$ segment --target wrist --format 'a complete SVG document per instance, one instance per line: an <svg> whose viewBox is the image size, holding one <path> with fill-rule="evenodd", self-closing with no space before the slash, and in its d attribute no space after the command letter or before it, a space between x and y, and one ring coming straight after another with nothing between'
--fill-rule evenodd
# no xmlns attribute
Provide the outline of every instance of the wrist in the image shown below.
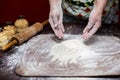
<svg viewBox="0 0 120 80"><path fill-rule="evenodd" d="M94 5L94 9L96 9L101 12L103 12L104 9L108 0L95 0Z"/></svg>
<svg viewBox="0 0 120 80"><path fill-rule="evenodd" d="M93 11L97 11L99 13L103 13L103 11L104 9L98 7L94 7L93 10Z"/></svg>
<svg viewBox="0 0 120 80"><path fill-rule="evenodd" d="M56 3L51 5L50 6L51 9L58 8L62 7L61 6L61 4L57 3L59 4Z"/></svg>
<svg viewBox="0 0 120 80"><path fill-rule="evenodd" d="M56 8L61 7L62 0L49 0L50 4L50 8L52 9Z"/></svg>

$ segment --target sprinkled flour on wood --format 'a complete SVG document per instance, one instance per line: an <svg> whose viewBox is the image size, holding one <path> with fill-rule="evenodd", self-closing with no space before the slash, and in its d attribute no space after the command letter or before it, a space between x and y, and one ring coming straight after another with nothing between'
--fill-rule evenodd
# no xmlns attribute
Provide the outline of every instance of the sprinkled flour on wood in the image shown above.
<svg viewBox="0 0 120 80"><path fill-rule="evenodd" d="M52 55L54 55L53 60L52 58L53 61L57 59L61 61L62 62L67 63L69 61L76 63L76 59L80 58L81 57L85 57L83 58L90 56L90 54L94 53L94 52L90 50L90 49L87 45L83 43L82 39L70 39L72 40L68 40L61 42L63 43L56 44L56 45L52 47L51 54Z"/></svg>
<svg viewBox="0 0 120 80"><path fill-rule="evenodd" d="M116 37L112 36L96 36L94 35L89 41L84 44L82 39L81 36L82 35L65 35L65 39L61 40L54 38L54 35L40 35L36 36L30 40L25 44L20 47L16 53L22 54L18 62L15 72L19 74L19 75L30 76L84 76L88 75L90 76L107 75L120 74L120 39Z"/></svg>

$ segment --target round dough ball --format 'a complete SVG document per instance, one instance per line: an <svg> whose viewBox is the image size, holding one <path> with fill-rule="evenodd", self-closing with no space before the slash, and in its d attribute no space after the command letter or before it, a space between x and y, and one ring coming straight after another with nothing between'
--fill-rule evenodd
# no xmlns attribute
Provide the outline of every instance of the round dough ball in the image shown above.
<svg viewBox="0 0 120 80"><path fill-rule="evenodd" d="M28 27L29 25L28 21L25 19L17 19L14 24L17 28L22 29Z"/></svg>

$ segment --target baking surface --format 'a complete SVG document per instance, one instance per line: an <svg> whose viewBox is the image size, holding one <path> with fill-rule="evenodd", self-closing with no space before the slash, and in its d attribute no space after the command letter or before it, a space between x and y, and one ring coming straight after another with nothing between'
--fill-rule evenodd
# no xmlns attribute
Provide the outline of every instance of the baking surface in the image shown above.
<svg viewBox="0 0 120 80"><path fill-rule="evenodd" d="M24 53L19 54L18 52L17 54L17 50L21 47L16 47L14 48L8 52L5 53L3 58L0 59L0 73L3 73L0 76L0 80L120 80L120 77L118 76L112 76L104 77L106 76L98 77L99 76L95 77L23 77L16 75L14 71L16 66L16 65L20 59L20 56L24 55L22 54ZM119 26L115 25L104 25L96 34L100 35L113 36L113 35L116 36L120 37L120 31L119 33L120 29ZM81 32L85 25L74 24L70 23L72 24L65 24L66 32L68 34L79 34ZM43 33L47 34L52 33L52 31L50 27L47 27L45 28ZM115 65L113 66L115 66L119 65L117 64ZM25 45L24 43L22 46Z"/></svg>
<svg viewBox="0 0 120 80"><path fill-rule="evenodd" d="M62 51L62 47L61 49L59 52L52 54L51 51L53 46L56 45L61 44L62 42L62 40L59 40L52 35L48 34L50 35L39 35L35 37L30 40L25 44L18 49L17 53L22 54L16 68L16 72L20 75L25 76L95 76L120 75L120 42L119 44L120 40L118 38L111 36L93 36L90 41L86 42L87 46L80 46L83 47L87 47L91 50L85 49L86 50L88 51L84 52L82 50L77 53L74 52L76 51L71 50L71 52L73 51L74 53L70 53L70 52L63 54L66 50ZM65 35L65 41L64 39L63 42L69 40L74 40L74 42L75 44L75 40L73 39L81 40L81 35ZM71 43L73 47L75 45ZM60 51L62 52L61 54ZM56 47L55 49L57 49Z"/></svg>

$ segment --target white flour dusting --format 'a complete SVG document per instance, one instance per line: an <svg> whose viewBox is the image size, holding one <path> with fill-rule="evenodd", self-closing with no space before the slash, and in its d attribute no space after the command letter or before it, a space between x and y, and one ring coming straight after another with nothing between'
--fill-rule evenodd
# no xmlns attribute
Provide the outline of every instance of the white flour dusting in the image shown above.
<svg viewBox="0 0 120 80"><path fill-rule="evenodd" d="M52 60L53 61L57 59L61 61L62 62L66 63L66 62L70 61L74 63L77 63L77 59L81 57L81 58L84 57L84 58L90 56L90 54L94 53L94 52L90 50L88 46L83 43L82 38L81 40L75 39L70 39L72 40L67 40L62 42L62 43L57 44L53 46L51 51L51 55L55 55L54 56Z"/></svg>
<svg viewBox="0 0 120 80"><path fill-rule="evenodd" d="M44 75L50 76L54 75L59 76L76 76L83 75L81 76L92 75L107 75L120 74L120 64L119 66L120 60L120 39L116 37L110 36L96 36L92 37L85 45L83 42L81 35L65 35L65 39L64 39L60 41L54 38L53 39L53 35L40 35L38 36L37 36L28 41L25 45L22 45L16 53L22 54L17 64L16 71L16 72L21 75L25 75L40 76L38 75L46 76Z"/></svg>

